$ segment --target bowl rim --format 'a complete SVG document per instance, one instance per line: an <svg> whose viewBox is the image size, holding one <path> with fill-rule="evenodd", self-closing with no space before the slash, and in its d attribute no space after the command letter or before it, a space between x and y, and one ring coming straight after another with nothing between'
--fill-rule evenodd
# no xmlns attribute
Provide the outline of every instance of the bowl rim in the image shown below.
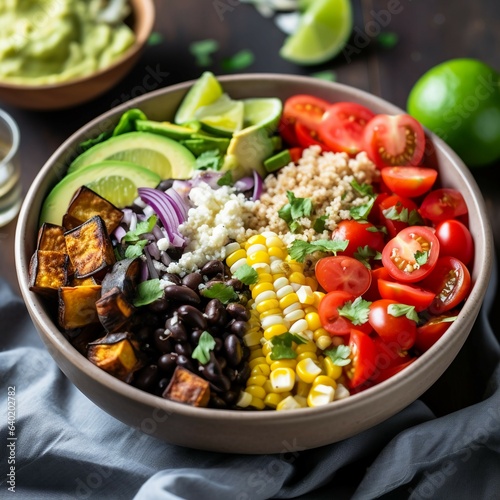
<svg viewBox="0 0 500 500"><path fill-rule="evenodd" d="M119 67L127 61L134 58L143 48L152 32L155 20L155 14L156 12L154 0L130 0L130 4L134 6L140 4L144 5L145 21L135 32L140 31L140 37L137 37L133 44L118 58L109 65L89 74L74 78L53 83L43 84L27 84L13 83L6 81L0 79L0 88L5 90L32 91L47 91L70 87L70 86L83 84L107 74Z"/></svg>
<svg viewBox="0 0 500 500"><path fill-rule="evenodd" d="M325 413L330 413L334 416L353 411L370 403L377 403L382 395L384 399L402 389L406 378L424 377L430 357L438 361L446 357L446 345L456 346L458 352L468 335L463 338L453 334L461 326L454 322L438 341L404 370L384 381L361 392L322 407L297 409L292 412L259 411L201 408L174 402L146 392L123 382L94 365L73 347L43 308L38 309L37 302L41 301L29 290L27 277L22 274L27 268L24 259L23 243L30 203L45 176L57 163L57 159L74 143L76 139L106 120L114 119L131 107L139 107L145 101L153 100L159 95L188 90L197 80L193 79L155 90L137 97L101 114L76 131L63 142L44 164L29 189L20 211L15 236L15 248L16 268L20 289L30 315L38 313L37 317L31 317L44 331L44 335L54 348L95 383L127 399L136 401L150 408L160 408L168 413L191 418L227 419L240 421L242 425L267 423L279 419L284 422L300 418L302 423L308 420L315 420ZM276 73L248 73L244 74L215 76L222 84L268 80L283 83L313 83L319 89L331 91L336 89L362 100L368 100L392 113L406 113L402 109L376 95L346 84L324 81L307 76ZM486 216L482 221L481 232L484 242L485 261L481 265L469 297L460 310L460 316L472 325L479 313L490 278L493 264L493 238L489 221ZM469 186L474 198L475 209L480 214L486 214L485 202L472 174L455 152L440 138L426 129L426 135L449 161L458 165L459 174ZM448 364L442 368L441 374L448 368Z"/></svg>

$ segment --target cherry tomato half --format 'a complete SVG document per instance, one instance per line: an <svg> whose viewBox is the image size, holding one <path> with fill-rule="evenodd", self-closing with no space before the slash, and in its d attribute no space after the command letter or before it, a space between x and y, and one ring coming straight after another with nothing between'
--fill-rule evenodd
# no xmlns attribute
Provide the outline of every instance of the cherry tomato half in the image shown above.
<svg viewBox="0 0 500 500"><path fill-rule="evenodd" d="M435 169L428 167L395 166L391 167L385 167L381 169L381 176L387 187L395 194L405 197L414 198L422 195L431 189L437 178L438 173Z"/></svg>
<svg viewBox="0 0 500 500"><path fill-rule="evenodd" d="M416 286L395 281L390 281L379 279L378 282L378 287L380 294L383 299L387 299L394 300L400 303L414 306L416 311L419 312L427 309L434 300L435 294L432 292Z"/></svg>
<svg viewBox="0 0 500 500"><path fill-rule="evenodd" d="M382 253L382 263L387 269L390 275L395 279L402 282L416 282L422 280L432 272L438 259L439 253L439 242L432 229L426 226L411 226L402 230L392 239L385 246ZM422 284L422 288L428 288L433 291L433 289Z"/></svg>
<svg viewBox="0 0 500 500"><path fill-rule="evenodd" d="M375 115L371 110L359 104L350 102L339 102L328 107L325 112L319 126L318 132L323 141L335 152L344 152L353 156L360 152L363 148L363 135L365 126Z"/></svg>
<svg viewBox="0 0 500 500"><path fill-rule="evenodd" d="M387 166L393 166L418 165L423 157L425 146L425 137L423 129L419 122L407 114L394 115L378 114L366 126L364 132L364 148L367 152L371 160L380 168Z"/></svg>
<svg viewBox="0 0 500 500"><path fill-rule="evenodd" d="M440 221L436 226L436 231L435 233L440 243L440 255L445 256L449 255L457 258L467 265L472 261L474 250L474 245L472 236L466 225L459 221L454 219Z"/></svg>
<svg viewBox="0 0 500 500"><path fill-rule="evenodd" d="M377 229L372 223L365 221L350 220L341 220L332 233L332 240L350 241L345 250L338 253L343 255L354 256L360 247L363 248L367 246L371 249L381 253L385 243L384 238L384 234Z"/></svg>
<svg viewBox="0 0 500 500"><path fill-rule="evenodd" d="M406 350L402 350L400 345L395 342L384 342L378 335L372 336L377 349L377 354L376 361L377 371L385 370L392 367L402 364L411 359L411 357Z"/></svg>
<svg viewBox="0 0 500 500"><path fill-rule="evenodd" d="M409 198L393 194L381 200L377 207L380 211L380 219L382 224L384 224L390 237L394 237L403 229L414 224L416 220L421 220L416 203Z"/></svg>
<svg viewBox="0 0 500 500"><path fill-rule="evenodd" d="M370 288L363 294L363 298L368 301L374 301L382 298L379 291L378 285L378 281L382 279L386 281L390 281L393 279L385 267L381 266L381 267L370 270L372 277Z"/></svg>
<svg viewBox="0 0 500 500"><path fill-rule="evenodd" d="M461 193L457 190L450 188L439 188L428 193L422 202L420 208L420 212L423 217L435 222L437 222L448 219L453 219L461 215L467 214L468 210L464 199Z"/></svg>
<svg viewBox="0 0 500 500"><path fill-rule="evenodd" d="M371 274L367 267L359 261L352 257L339 255L321 258L316 264L315 269L315 274L319 284L326 292L337 291L344 291L356 296L362 295L369 288L371 281Z"/></svg>
<svg viewBox="0 0 500 500"><path fill-rule="evenodd" d="M416 334L416 322L403 315L399 316L395 316L391 314L389 306L393 305L396 306L401 304L393 300L381 299L374 302L370 305L369 323L384 342L390 343L394 343L400 346L401 350L406 350L411 348L415 342Z"/></svg>
<svg viewBox="0 0 500 500"><path fill-rule="evenodd" d="M282 114L278 127L278 131L286 146L291 147L295 147L299 146L298 140L295 131L295 121L290 119L286 119Z"/></svg>
<svg viewBox="0 0 500 500"><path fill-rule="evenodd" d="M298 121L295 125L295 133L297 140L298 145L303 148L307 148L314 145L320 145L323 151L330 151L329 147L320 139L316 130L309 128L305 125Z"/></svg>
<svg viewBox="0 0 500 500"><path fill-rule="evenodd" d="M425 323L417 328L417 335L414 348L420 353L427 351L447 330L453 322L455 315L450 312L446 314L432 318Z"/></svg>
<svg viewBox="0 0 500 500"><path fill-rule="evenodd" d="M368 322L360 325L354 325L350 319L340 315L339 309L344 307L347 303L351 303L357 298L353 294L343 291L333 291L327 293L321 300L318 307L318 312L322 326L326 331L332 335L349 335L352 328L360 330L366 333L370 333L373 329Z"/></svg>
<svg viewBox="0 0 500 500"><path fill-rule="evenodd" d="M346 371L349 381L349 386L353 388L357 387L367 381L376 372L376 362L377 350L374 341L365 333L359 330L353 329L350 334L349 345L351 351L352 363L346 366Z"/></svg>
<svg viewBox="0 0 500 500"><path fill-rule="evenodd" d="M435 297L428 310L433 314L439 315L456 307L466 298L469 293L471 286L471 279L470 274L465 264L455 257L449 256L443 256L438 259L432 272L421 284L425 288L435 292Z"/></svg>
<svg viewBox="0 0 500 500"><path fill-rule="evenodd" d="M311 95L303 94L297 94L287 99L284 104L283 111L283 116L286 121L292 123L299 122L305 125L307 128L316 130L320 123L325 111L332 103L329 102Z"/></svg>
<svg viewBox="0 0 500 500"><path fill-rule="evenodd" d="M412 364L417 358L413 357L408 359L408 360L390 367L386 369L380 371L374 378L374 382L378 384L379 383L389 379L396 374L403 370L408 366Z"/></svg>

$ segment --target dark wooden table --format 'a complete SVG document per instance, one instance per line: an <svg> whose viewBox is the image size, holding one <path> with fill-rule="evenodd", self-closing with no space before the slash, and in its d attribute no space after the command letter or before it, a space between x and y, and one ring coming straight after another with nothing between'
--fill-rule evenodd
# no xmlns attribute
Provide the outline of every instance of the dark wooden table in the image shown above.
<svg viewBox="0 0 500 500"><path fill-rule="evenodd" d="M72 109L54 112L34 112L3 106L18 122L22 136L21 157L23 171L22 178L25 192L40 168L63 140L89 120L120 103L151 90L198 77L203 69L210 69L216 74L224 74L223 61L246 48L253 52L256 60L243 72L277 72L309 75L321 70L334 70L338 81L376 94L405 109L408 92L420 75L437 63L456 57L476 57L500 70L500 5L497 0L480 0L460 3L450 0L419 1L415 0L354 0L355 26L350 43L355 49L349 54L341 54L332 61L317 67L299 67L280 58L278 51L285 37L270 19L263 18L252 6L233 0L156 0L157 8L156 31L164 37L161 43L149 45L133 71L116 87L92 102ZM500 248L500 186L495 180L500 164L472 171L486 201L497 247ZM15 225L14 221L0 230L0 273L17 289L13 246ZM214 38L221 45L208 68L197 66L189 49L191 42ZM384 47L377 40L377 31L396 33L399 42L393 47ZM497 328L500 321L492 318Z"/></svg>

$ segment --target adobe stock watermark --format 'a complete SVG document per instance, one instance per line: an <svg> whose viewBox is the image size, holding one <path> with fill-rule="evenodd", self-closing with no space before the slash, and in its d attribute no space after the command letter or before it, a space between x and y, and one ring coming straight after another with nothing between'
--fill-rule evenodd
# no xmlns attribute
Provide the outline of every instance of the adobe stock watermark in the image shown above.
<svg viewBox="0 0 500 500"><path fill-rule="evenodd" d="M371 42L374 39L392 22L393 16L398 15L405 9L400 0L389 0L385 9L381 9L377 11L372 9L369 13L372 18L364 24L364 30L357 26L353 28L352 42L346 44L342 52L348 64L352 62L352 56L360 54ZM410 3L412 0L408 0Z"/></svg>
<svg viewBox="0 0 500 500"><path fill-rule="evenodd" d="M213 0L212 4L217 15L220 21L224 21L225 14L229 12L233 12L235 8L241 4L240 0Z"/></svg>

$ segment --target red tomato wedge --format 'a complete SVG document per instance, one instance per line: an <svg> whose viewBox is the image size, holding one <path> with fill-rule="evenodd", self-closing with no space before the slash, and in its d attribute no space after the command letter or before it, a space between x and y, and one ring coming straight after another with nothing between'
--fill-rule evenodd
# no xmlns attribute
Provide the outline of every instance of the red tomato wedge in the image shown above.
<svg viewBox="0 0 500 500"><path fill-rule="evenodd" d="M474 250L474 244L472 236L466 225L456 219L451 219L439 222L436 226L436 232L435 233L440 243L440 256L452 256L457 258L467 265L472 261Z"/></svg>
<svg viewBox="0 0 500 500"><path fill-rule="evenodd" d="M387 166L393 166L418 165L423 157L425 146L425 137L423 129L419 122L407 114L393 115L379 114L374 117L366 126L363 139L364 143L364 148L367 152L371 160L380 168Z"/></svg>
<svg viewBox="0 0 500 500"><path fill-rule="evenodd" d="M299 122L295 123L295 133L297 140L298 145L303 148L307 148L314 145L319 145L323 151L330 151L330 149L319 137L317 131L314 130Z"/></svg>
<svg viewBox="0 0 500 500"><path fill-rule="evenodd" d="M422 353L428 350L447 330L452 324L456 316L450 312L444 315L432 318L422 325L417 328L417 335L415 343L415 348L418 352Z"/></svg>
<svg viewBox="0 0 500 500"><path fill-rule="evenodd" d="M297 94L287 99L284 104L283 111L283 117L286 122L290 123L294 123L298 122L303 124L310 129L317 129L327 108L331 107L331 103L325 100L306 94Z"/></svg>
<svg viewBox="0 0 500 500"><path fill-rule="evenodd" d="M382 279L388 281L392 280L392 278L389 274L386 268L382 266L378 268L370 270L372 277L371 284L369 289L363 294L363 298L368 301L373 301L382 298L379 291L378 285L378 281Z"/></svg>
<svg viewBox="0 0 500 500"><path fill-rule="evenodd" d="M345 102L340 102L334 104L327 108L319 126L318 132L322 140L335 152L344 152L353 156L360 152L363 148L363 135L366 124L376 115L371 110L357 103Z"/></svg>
<svg viewBox="0 0 500 500"><path fill-rule="evenodd" d="M362 295L370 287L371 279L371 274L367 267L353 257L337 255L337 256L324 257L317 262L315 268L315 274L319 284L326 292L337 291L344 291L356 296Z"/></svg>
<svg viewBox="0 0 500 500"><path fill-rule="evenodd" d="M375 343L377 350L376 366L378 371L402 364L411 359L411 357L407 351L401 349L401 346L395 342L384 342L378 335L372 336Z"/></svg>
<svg viewBox="0 0 500 500"><path fill-rule="evenodd" d="M378 384L379 383L389 379L390 378L403 370L410 365L418 358L414 357L408 359L408 360L390 367L382 370L374 377L374 382Z"/></svg>
<svg viewBox="0 0 500 500"><path fill-rule="evenodd" d="M340 314L339 309L344 308L346 304L354 302L356 296L350 293L343 291L333 291L327 293L321 300L318 307L318 312L322 326L326 331L332 335L349 335L353 327L366 333L370 333L372 329L368 322L356 326L350 319Z"/></svg>
<svg viewBox="0 0 500 500"><path fill-rule="evenodd" d="M424 289L414 285L413 285L380 279L378 281L378 287L381 297L385 299L395 300L400 303L414 306L416 311L420 312L428 308L433 301L435 296L433 292Z"/></svg>
<svg viewBox="0 0 500 500"><path fill-rule="evenodd" d="M404 283L411 282L416 282L422 280L432 272L438 259L439 253L439 242L432 229L426 226L411 226L402 230L392 239L386 245L382 253L382 262L390 274L394 279ZM422 284L423 288L433 289Z"/></svg>
<svg viewBox="0 0 500 500"><path fill-rule="evenodd" d="M428 167L395 166L393 167L385 167L381 169L381 176L386 186L394 193L400 196L412 198L418 197L424 194L430 190L436 181L438 173L435 169Z"/></svg>
<svg viewBox="0 0 500 500"><path fill-rule="evenodd" d="M371 249L375 251L381 252L384 246L384 234L377 229L372 223L365 221L349 220L340 221L332 234L332 240L350 241L345 250L338 253L340 254L352 256L361 249L367 246Z"/></svg>
<svg viewBox="0 0 500 500"><path fill-rule="evenodd" d="M438 259L432 272L421 284L425 288L431 290L435 293L435 298L428 310L433 314L439 315L456 307L468 296L471 286L471 279L470 274L465 264L455 257L447 256L443 256Z"/></svg>
<svg viewBox="0 0 500 500"><path fill-rule="evenodd" d="M394 237L403 229L415 223L417 219L421 220L416 203L409 198L393 194L382 199L378 205L378 209L380 212L380 223L384 224L390 237Z"/></svg>
<svg viewBox="0 0 500 500"><path fill-rule="evenodd" d="M377 349L373 340L365 333L359 330L353 329L350 334L349 343L352 361L347 367L346 371L349 381L349 386L354 389L370 379L376 370L376 363Z"/></svg>
<svg viewBox="0 0 500 500"><path fill-rule="evenodd" d="M420 206L420 212L423 217L435 222L439 222L448 219L453 219L459 216L467 214L468 210L464 199L461 193L457 190L450 188L439 188L441 189L436 189L427 194Z"/></svg>

